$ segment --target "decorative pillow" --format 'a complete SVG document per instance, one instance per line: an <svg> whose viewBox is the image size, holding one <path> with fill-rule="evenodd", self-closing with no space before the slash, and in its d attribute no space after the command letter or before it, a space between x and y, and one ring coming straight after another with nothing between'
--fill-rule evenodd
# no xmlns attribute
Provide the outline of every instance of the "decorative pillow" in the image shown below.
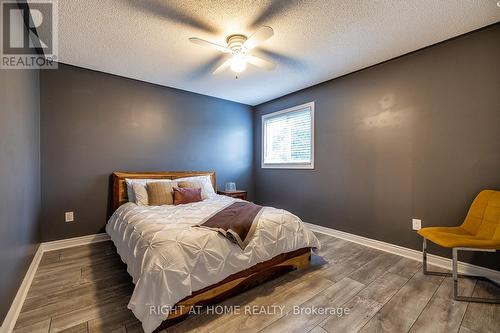
<svg viewBox="0 0 500 333"><path fill-rule="evenodd" d="M172 205L174 203L173 196L173 188L176 184L173 182L149 182L146 184L146 188L148 196L148 202L150 206L168 205Z"/></svg>
<svg viewBox="0 0 500 333"><path fill-rule="evenodd" d="M177 187L182 188L200 188L201 190L201 185L197 182L181 181L179 182L177 182Z"/></svg>
<svg viewBox="0 0 500 333"><path fill-rule="evenodd" d="M134 183L132 186L135 198L135 203L138 205L148 205L149 201L146 186L138 183Z"/></svg>
<svg viewBox="0 0 500 333"><path fill-rule="evenodd" d="M125 180L127 187L127 191L128 201L131 202L136 202L136 200L134 191L133 186L134 184L138 184L142 185L145 189L147 183L150 182L169 182L174 183L174 187L176 183L177 182L170 179L140 179L126 178Z"/></svg>
<svg viewBox="0 0 500 333"><path fill-rule="evenodd" d="M133 185L136 183L141 183L144 181L143 185L147 184L146 183L145 180L141 179L130 179L126 178L125 180L127 187L127 193L128 201L131 202L135 202L135 193L134 195Z"/></svg>
<svg viewBox="0 0 500 333"><path fill-rule="evenodd" d="M178 182L186 181L191 183L195 183L202 189L201 194L202 194L202 198L205 199L212 195L216 194L215 193L214 189L211 182L211 177L208 175L204 176L199 176L187 177L176 179L174 180Z"/></svg>
<svg viewBox="0 0 500 333"><path fill-rule="evenodd" d="M173 188L174 198L174 205L185 204L189 203L202 201L201 190L201 188L179 188L175 187Z"/></svg>

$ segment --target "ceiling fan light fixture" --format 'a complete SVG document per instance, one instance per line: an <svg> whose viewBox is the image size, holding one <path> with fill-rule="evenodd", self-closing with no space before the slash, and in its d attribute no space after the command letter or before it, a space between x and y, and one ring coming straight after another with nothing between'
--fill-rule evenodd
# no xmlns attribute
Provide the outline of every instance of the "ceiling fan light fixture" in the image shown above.
<svg viewBox="0 0 500 333"><path fill-rule="evenodd" d="M220 74L229 68L234 72L239 73L244 71L247 67L247 62L254 66L268 70L273 70L276 66L273 62L251 53L253 48L259 44L267 40L273 36L273 29L267 26L261 26L256 32L249 37L242 34L232 34L226 38L226 46L204 40L200 38L194 37L189 38L189 41L195 44L217 50L223 53L231 54L231 57L227 57L224 62L217 67L213 72L214 75Z"/></svg>
<svg viewBox="0 0 500 333"><path fill-rule="evenodd" d="M247 65L247 63L243 55L239 54L236 54L232 56L230 67L232 71L238 73L242 72L246 69Z"/></svg>

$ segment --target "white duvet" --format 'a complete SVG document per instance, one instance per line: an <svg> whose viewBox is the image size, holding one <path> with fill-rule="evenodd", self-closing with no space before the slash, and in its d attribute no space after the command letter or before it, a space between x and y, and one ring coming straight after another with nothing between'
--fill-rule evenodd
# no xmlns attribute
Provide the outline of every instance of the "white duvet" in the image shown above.
<svg viewBox="0 0 500 333"><path fill-rule="evenodd" d="M159 206L139 206L134 203L127 203L118 208L108 222L106 230L111 237L135 284L135 288L128 306L142 323L145 333L153 332L167 316L151 311L151 306L170 307L193 292L219 282L230 275L248 268L258 263L266 261L280 254L306 247L319 248L319 242L312 232L306 228L298 217L284 210L270 207L264 207L260 216L254 236L248 246L244 250L212 230L192 227L233 202L241 200L215 194L200 202L175 206L171 205Z"/></svg>

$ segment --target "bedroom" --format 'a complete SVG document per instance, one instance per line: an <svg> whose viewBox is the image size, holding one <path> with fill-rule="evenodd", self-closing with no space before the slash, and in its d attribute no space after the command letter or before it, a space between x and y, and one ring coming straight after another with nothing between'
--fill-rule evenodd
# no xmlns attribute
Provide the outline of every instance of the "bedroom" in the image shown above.
<svg viewBox="0 0 500 333"><path fill-rule="evenodd" d="M500 5L495 1L163 1L2 1L2 67L0 71L0 263L1 332L292 332L500 332L500 305L490 303L500 298L500 257L494 251L500 249Z"/></svg>

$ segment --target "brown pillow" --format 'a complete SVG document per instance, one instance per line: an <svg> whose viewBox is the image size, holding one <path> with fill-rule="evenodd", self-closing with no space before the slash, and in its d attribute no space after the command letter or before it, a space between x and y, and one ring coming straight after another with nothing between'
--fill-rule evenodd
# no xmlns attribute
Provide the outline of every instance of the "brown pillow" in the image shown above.
<svg viewBox="0 0 500 333"><path fill-rule="evenodd" d="M181 181L177 183L177 186L180 188L201 188L199 184L192 182L185 181Z"/></svg>
<svg viewBox="0 0 500 333"><path fill-rule="evenodd" d="M173 188L174 198L174 205L185 204L189 203L202 201L201 192L201 188L179 188L175 187Z"/></svg>
<svg viewBox="0 0 500 333"><path fill-rule="evenodd" d="M148 197L149 205L153 206L166 205L173 205L173 186L175 186L175 183L165 182L149 182L146 186L147 194L148 192Z"/></svg>

